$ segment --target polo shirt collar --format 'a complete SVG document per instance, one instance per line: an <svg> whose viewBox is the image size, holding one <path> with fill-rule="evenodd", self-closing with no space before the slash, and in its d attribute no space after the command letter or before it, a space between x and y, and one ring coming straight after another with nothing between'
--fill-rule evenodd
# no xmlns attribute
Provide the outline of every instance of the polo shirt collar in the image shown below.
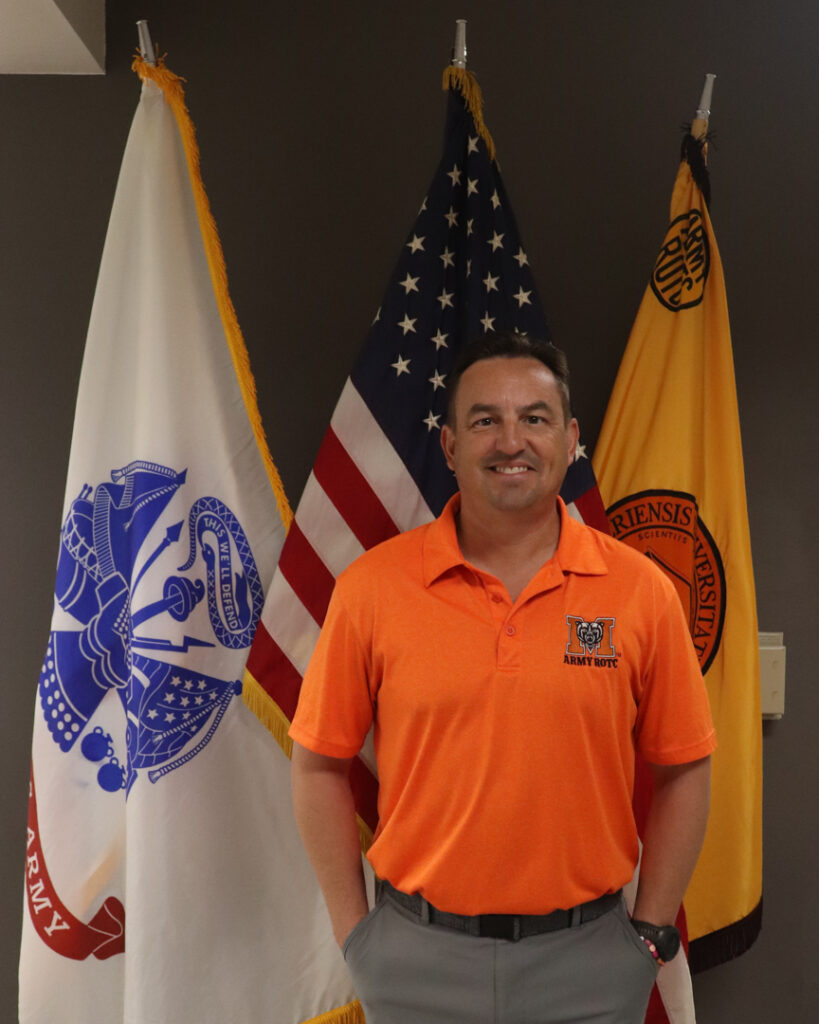
<svg viewBox="0 0 819 1024"><path fill-rule="evenodd" d="M423 576L424 586L428 587L437 579L455 566L467 564L460 550L457 537L456 519L460 506L460 493L456 492L449 500L438 518L430 523L425 533L423 545Z"/></svg>
<svg viewBox="0 0 819 1024"><path fill-rule="evenodd" d="M604 575L609 571L601 550L589 528L572 518L562 499L558 497L557 501L561 522L560 540L555 554L536 574L535 580L548 586L546 579L538 579L568 572L583 575ZM461 552L457 538L456 519L460 504L460 494L456 493L450 498L438 518L429 524L424 538L423 549L423 586L428 587L446 572L458 565L468 565Z"/></svg>

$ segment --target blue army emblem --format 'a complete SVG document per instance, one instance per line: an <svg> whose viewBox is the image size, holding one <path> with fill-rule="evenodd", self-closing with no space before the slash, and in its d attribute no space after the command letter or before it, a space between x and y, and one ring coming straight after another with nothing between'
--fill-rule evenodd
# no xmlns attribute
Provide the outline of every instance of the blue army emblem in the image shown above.
<svg viewBox="0 0 819 1024"><path fill-rule="evenodd" d="M185 520L170 524L152 550L142 550L148 537L185 481L187 474L157 463L137 461L111 472L111 481L84 487L70 507L62 527L54 599L81 627L52 630L39 682L40 703L53 740L67 753L79 742L83 757L98 764L97 781L104 791L130 790L142 769L153 782L194 758L211 739L242 682L200 672L180 655L201 648L249 648L263 605L263 588L246 534L232 511L215 496L196 499ZM125 749L118 748L111 734L91 721L102 700L112 689L119 696L125 716ZM156 637L157 623L186 623L203 599L207 607L208 636ZM176 572L165 576L160 595L155 585L165 553L183 545ZM141 582L152 579L156 600L140 603Z"/></svg>

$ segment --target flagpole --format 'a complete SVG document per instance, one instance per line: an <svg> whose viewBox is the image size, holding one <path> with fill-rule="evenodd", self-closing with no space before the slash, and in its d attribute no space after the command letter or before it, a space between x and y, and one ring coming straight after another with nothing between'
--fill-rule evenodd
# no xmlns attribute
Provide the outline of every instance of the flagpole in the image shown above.
<svg viewBox="0 0 819 1024"><path fill-rule="evenodd" d="M465 68L467 64L466 29L466 19L456 19L456 27L455 42L453 47L451 64L456 67Z"/></svg>
<svg viewBox="0 0 819 1024"><path fill-rule="evenodd" d="M155 52L146 20L141 20L136 23L138 31L139 45L139 49L146 63L151 66L156 66L156 61Z"/></svg>
<svg viewBox="0 0 819 1024"><path fill-rule="evenodd" d="M691 134L694 138L699 139L703 138L707 132L710 115L710 108L713 89L713 85L716 75L714 74L706 74L703 88L696 114L691 126Z"/></svg>

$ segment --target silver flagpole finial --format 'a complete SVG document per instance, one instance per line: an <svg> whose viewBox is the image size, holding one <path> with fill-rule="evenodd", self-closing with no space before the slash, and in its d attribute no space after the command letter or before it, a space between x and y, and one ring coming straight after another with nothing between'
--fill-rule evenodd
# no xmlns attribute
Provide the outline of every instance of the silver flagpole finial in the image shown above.
<svg viewBox="0 0 819 1024"><path fill-rule="evenodd" d="M696 113L696 118L708 121L710 114L710 110L715 74L706 74L704 86Z"/></svg>
<svg viewBox="0 0 819 1024"><path fill-rule="evenodd" d="M141 20L136 23L138 30L139 44L139 48L146 63L152 66L156 66L156 59L152 41L146 20Z"/></svg>
<svg viewBox="0 0 819 1024"><path fill-rule="evenodd" d="M465 68L467 61L466 32L466 20L462 19L457 19L456 25L455 43L453 49L451 62L453 66Z"/></svg>

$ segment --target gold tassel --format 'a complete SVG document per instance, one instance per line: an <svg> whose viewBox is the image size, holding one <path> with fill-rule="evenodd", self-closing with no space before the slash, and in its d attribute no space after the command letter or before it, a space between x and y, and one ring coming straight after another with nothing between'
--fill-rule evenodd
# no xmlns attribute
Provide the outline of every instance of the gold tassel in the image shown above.
<svg viewBox="0 0 819 1024"><path fill-rule="evenodd" d="M271 456L258 407L255 381L250 368L249 358L233 304L229 294L225 262L216 226L201 177L199 153L194 128L187 109L182 84L184 80L167 69L163 57L158 58L156 65L152 67L139 54L132 63L132 68L143 82L149 80L160 88L175 117L181 138L191 181L202 237L215 295L225 335L249 420L272 487L285 530L289 529L293 516L280 476Z"/></svg>
<svg viewBox="0 0 819 1024"><path fill-rule="evenodd" d="M357 1000L344 1006L320 1015L302 1023L304 1024L365 1024L365 1017L360 1002Z"/></svg>
<svg viewBox="0 0 819 1024"><path fill-rule="evenodd" d="M449 65L444 71L442 86L444 90L457 89L462 95L466 105L473 118L478 132L486 145L490 160L495 161L495 145L490 133L483 120L482 107L482 94L476 78L473 73L464 68Z"/></svg>

